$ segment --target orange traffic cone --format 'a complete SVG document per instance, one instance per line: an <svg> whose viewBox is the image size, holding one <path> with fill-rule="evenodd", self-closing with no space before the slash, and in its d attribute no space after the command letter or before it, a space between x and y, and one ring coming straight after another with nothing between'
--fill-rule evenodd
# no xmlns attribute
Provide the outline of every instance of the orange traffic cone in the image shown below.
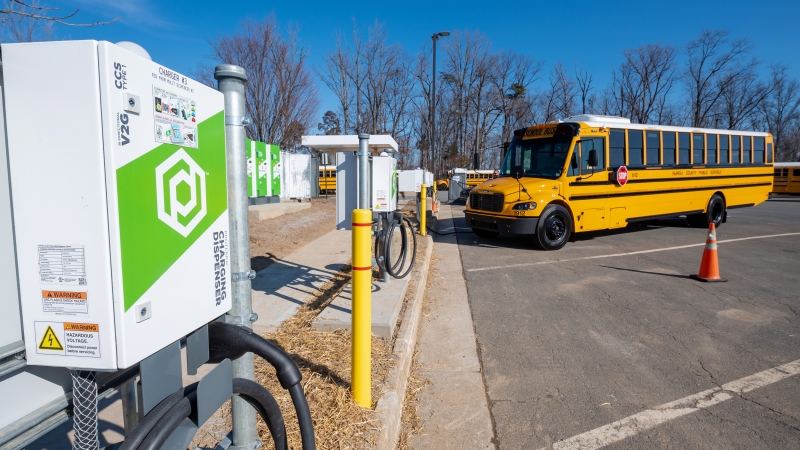
<svg viewBox="0 0 800 450"><path fill-rule="evenodd" d="M728 281L720 277L719 272L715 226L713 222L709 224L708 234L699 272L697 275L689 276L693 279L705 282L721 282Z"/></svg>

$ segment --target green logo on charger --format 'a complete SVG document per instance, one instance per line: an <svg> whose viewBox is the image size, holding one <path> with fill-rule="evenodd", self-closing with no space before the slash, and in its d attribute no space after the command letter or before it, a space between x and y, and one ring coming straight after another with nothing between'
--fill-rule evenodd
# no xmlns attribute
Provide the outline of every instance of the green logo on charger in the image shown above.
<svg viewBox="0 0 800 450"><path fill-rule="evenodd" d="M186 238L207 213L206 190L206 175L202 168L181 148L161 164L156 167L156 186L158 218ZM182 193L184 198L180 198Z"/></svg>

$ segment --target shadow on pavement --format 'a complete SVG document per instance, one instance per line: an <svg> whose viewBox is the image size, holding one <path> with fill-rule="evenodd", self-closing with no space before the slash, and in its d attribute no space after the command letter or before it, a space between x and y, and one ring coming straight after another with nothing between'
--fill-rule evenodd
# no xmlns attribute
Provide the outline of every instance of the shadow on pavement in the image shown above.
<svg viewBox="0 0 800 450"><path fill-rule="evenodd" d="M633 269L624 268L609 266L601 265L598 267L601 267L618 270L645 274L649 274L665 276L679 278L687 279L691 279L691 277L687 275L672 274L657 272L646 271Z"/></svg>

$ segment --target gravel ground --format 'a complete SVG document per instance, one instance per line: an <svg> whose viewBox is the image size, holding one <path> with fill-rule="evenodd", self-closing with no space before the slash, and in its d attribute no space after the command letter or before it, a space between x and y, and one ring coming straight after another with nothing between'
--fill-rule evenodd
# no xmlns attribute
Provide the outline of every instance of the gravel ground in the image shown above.
<svg viewBox="0 0 800 450"><path fill-rule="evenodd" d="M335 197L312 199L312 206L307 209L259 222L250 220L251 266L253 270L259 271L267 267L275 261L282 259L312 241L335 229Z"/></svg>

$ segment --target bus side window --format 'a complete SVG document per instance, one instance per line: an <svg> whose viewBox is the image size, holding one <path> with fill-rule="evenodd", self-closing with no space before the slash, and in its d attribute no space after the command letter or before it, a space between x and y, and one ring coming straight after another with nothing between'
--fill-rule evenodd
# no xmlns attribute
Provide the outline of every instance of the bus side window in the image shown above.
<svg viewBox="0 0 800 450"><path fill-rule="evenodd" d="M754 137L753 140L754 146L753 144L754 164L764 164L765 137Z"/></svg>
<svg viewBox="0 0 800 450"><path fill-rule="evenodd" d="M660 136L660 132L656 131L646 131L646 165L660 165Z"/></svg>
<svg viewBox="0 0 800 450"><path fill-rule="evenodd" d="M692 163L696 165L701 165L704 163L703 158L705 152L704 149L704 143L705 139L703 134L693 134L693 159Z"/></svg>
<svg viewBox="0 0 800 450"><path fill-rule="evenodd" d="M568 169L568 176L578 176L580 173L579 167L578 160L580 156L580 147L581 149L580 143L576 143L574 147L573 152Z"/></svg>
<svg viewBox="0 0 800 450"><path fill-rule="evenodd" d="M773 161L773 145L772 143L768 143L767 146L767 163L772 163Z"/></svg>
<svg viewBox="0 0 800 450"><path fill-rule="evenodd" d="M741 136L731 136L731 145L732 163L736 165L741 164L741 156L740 152L741 146Z"/></svg>
<svg viewBox="0 0 800 450"><path fill-rule="evenodd" d="M729 135L719 135L719 143L720 161L719 159L720 164L730 164L731 160L730 161L729 144Z"/></svg>
<svg viewBox="0 0 800 450"><path fill-rule="evenodd" d="M751 153L751 136L742 136L743 146L743 164L752 164Z"/></svg>
<svg viewBox="0 0 800 450"><path fill-rule="evenodd" d="M581 148L580 154L581 158L581 175L590 175L595 172L605 169L604 153L605 143L603 138L591 138L591 141L585 140L579 144ZM593 168L588 165L589 161L589 153L592 149L596 150L598 161L598 165Z"/></svg>
<svg viewBox="0 0 800 450"><path fill-rule="evenodd" d="M691 144L690 137L689 133L678 133L679 145L679 164L691 164Z"/></svg>
<svg viewBox="0 0 800 450"><path fill-rule="evenodd" d="M706 134L706 145L707 151L706 164L713 165L717 164L717 134Z"/></svg>
<svg viewBox="0 0 800 450"><path fill-rule="evenodd" d="M663 165L676 165L675 150L676 150L675 143L675 132L662 132L663 140Z"/></svg>
<svg viewBox="0 0 800 450"><path fill-rule="evenodd" d="M643 155L643 134L641 130L628 130L628 160L630 166L640 166L644 164Z"/></svg>
<svg viewBox="0 0 800 450"><path fill-rule="evenodd" d="M625 166L625 134L624 130L616 129L610 129L610 136L609 161L610 166Z"/></svg>

